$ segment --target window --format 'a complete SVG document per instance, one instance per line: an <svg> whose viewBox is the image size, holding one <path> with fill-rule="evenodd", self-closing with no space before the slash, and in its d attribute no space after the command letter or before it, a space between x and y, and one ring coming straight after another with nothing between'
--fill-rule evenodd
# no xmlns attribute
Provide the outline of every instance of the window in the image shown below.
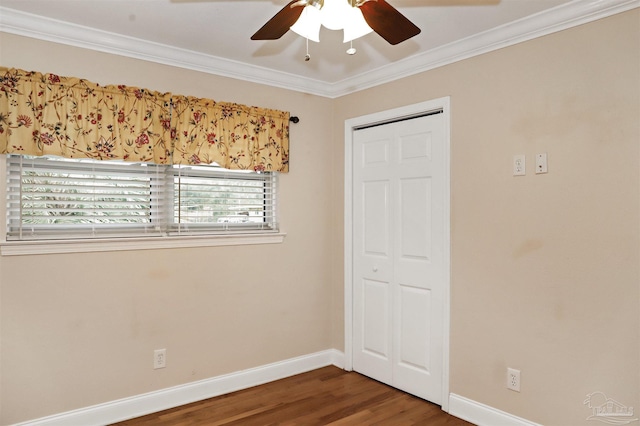
<svg viewBox="0 0 640 426"><path fill-rule="evenodd" d="M276 174L226 170L215 166L169 166L111 161L78 160L55 157L31 157L16 155L7 155L8 182L7 187L7 240L32 240L153 236L254 234L277 231L276 212Z"/></svg>

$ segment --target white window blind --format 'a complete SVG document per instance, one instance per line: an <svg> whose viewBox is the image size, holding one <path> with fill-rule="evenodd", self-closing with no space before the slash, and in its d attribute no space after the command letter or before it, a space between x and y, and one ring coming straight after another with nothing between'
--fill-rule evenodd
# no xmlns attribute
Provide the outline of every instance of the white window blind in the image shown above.
<svg viewBox="0 0 640 426"><path fill-rule="evenodd" d="M8 182L7 189L7 240L24 240L213 234L220 234L276 231L276 174L225 170L215 166L166 166L121 162L64 159L55 157L31 157L11 155L7 157Z"/></svg>
<svg viewBox="0 0 640 426"><path fill-rule="evenodd" d="M172 176L173 186L173 218L171 231L175 233L196 232L203 230L216 230L220 231L233 230L237 232L261 230L277 230L276 215L276 175L272 173L260 173L241 171L235 171L207 166L190 166L184 167L174 166L168 170Z"/></svg>

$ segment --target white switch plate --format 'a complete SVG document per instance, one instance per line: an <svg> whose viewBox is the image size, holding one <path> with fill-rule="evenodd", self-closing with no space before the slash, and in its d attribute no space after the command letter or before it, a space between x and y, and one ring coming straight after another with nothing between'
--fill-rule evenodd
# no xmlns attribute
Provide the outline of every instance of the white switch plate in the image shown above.
<svg viewBox="0 0 640 426"><path fill-rule="evenodd" d="M540 154L536 154L536 174L540 174L547 173L548 169L547 168L547 153L538 153Z"/></svg>
<svg viewBox="0 0 640 426"><path fill-rule="evenodd" d="M525 157L524 153L519 155L514 155L513 158L513 175L516 176L522 176L526 174L525 161Z"/></svg>

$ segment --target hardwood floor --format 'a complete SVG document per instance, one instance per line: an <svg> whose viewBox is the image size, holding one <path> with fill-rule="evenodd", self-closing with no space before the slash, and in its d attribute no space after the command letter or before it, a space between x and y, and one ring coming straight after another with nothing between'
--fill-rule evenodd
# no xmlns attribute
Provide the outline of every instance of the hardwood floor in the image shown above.
<svg viewBox="0 0 640 426"><path fill-rule="evenodd" d="M251 426L274 425L393 425L466 426L471 424L445 413L438 406L353 372L346 372L336 367L327 367L283 379L278 381L164 411L119 423L120 426L163 425L236 425Z"/></svg>

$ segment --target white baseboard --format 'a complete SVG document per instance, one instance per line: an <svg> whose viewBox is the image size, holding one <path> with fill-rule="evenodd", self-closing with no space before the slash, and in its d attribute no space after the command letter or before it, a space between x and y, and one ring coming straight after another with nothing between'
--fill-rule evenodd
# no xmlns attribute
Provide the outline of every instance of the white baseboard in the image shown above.
<svg viewBox="0 0 640 426"><path fill-rule="evenodd" d="M344 369L345 365L345 353L335 349L332 349L325 352L330 352L330 356L331 360L330 365L333 365L341 369Z"/></svg>
<svg viewBox="0 0 640 426"><path fill-rule="evenodd" d="M20 423L14 426L35 426L104 425L141 416L263 384L330 365L344 368L345 362L344 353L337 350L331 349L270 364L199 381L101 404ZM479 426L540 426L540 425L455 394L449 394L449 413Z"/></svg>
<svg viewBox="0 0 640 426"><path fill-rule="evenodd" d="M104 425L137 417L232 392L288 377L330 365L335 365L341 369L344 364L344 353L331 349L254 368L148 393L50 416L21 423L15 426L57 426L80 425Z"/></svg>
<svg viewBox="0 0 640 426"><path fill-rule="evenodd" d="M449 412L450 414L479 426L541 426L538 424L527 420L496 409L481 403L469 399L452 393L449 397Z"/></svg>

